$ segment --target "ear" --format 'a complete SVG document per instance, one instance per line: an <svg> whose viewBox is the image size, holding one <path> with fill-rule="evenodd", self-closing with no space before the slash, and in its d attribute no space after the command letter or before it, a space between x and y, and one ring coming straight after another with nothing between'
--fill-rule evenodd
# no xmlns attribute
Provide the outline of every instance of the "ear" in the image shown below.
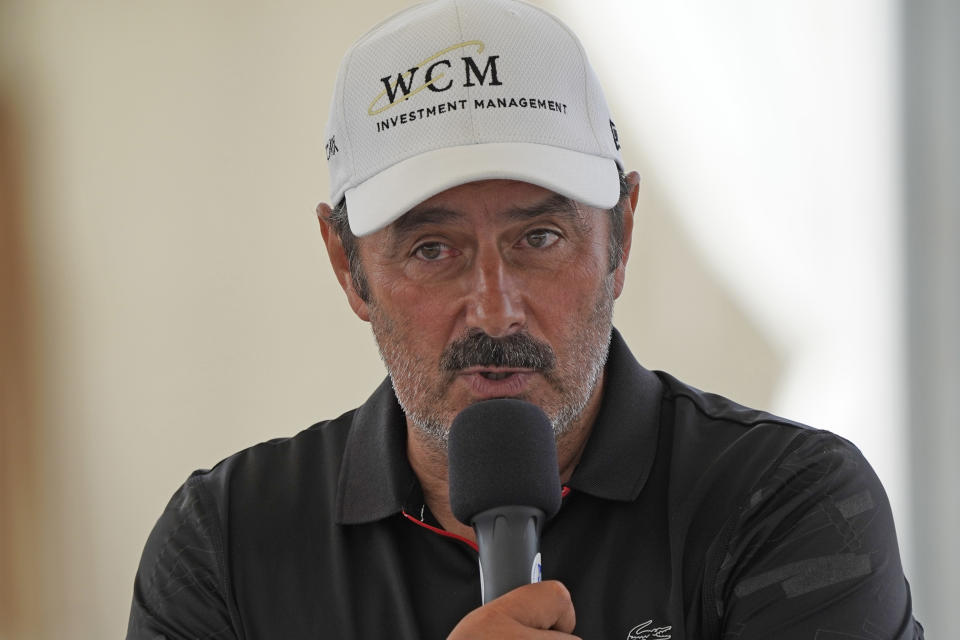
<svg viewBox="0 0 960 640"><path fill-rule="evenodd" d="M622 292L625 280L625 270L629 257L632 244L632 234L634 219L634 213L638 202L640 178L638 172L632 171L626 176L628 191L623 204L623 232L621 260L614 273L614 295L617 299Z"/></svg>
<svg viewBox="0 0 960 640"><path fill-rule="evenodd" d="M329 205L321 202L316 209L319 224L330 262L337 279L345 293L352 309L359 318L365 321L369 321L369 311L367 303L359 296L354 286L354 281L350 270L348 257L339 236L333 228L330 221L331 209Z"/></svg>

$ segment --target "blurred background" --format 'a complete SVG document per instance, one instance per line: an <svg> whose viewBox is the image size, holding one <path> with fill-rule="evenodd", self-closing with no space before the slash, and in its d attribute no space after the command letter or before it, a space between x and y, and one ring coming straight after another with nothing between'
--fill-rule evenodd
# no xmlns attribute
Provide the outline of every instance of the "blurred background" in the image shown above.
<svg viewBox="0 0 960 640"><path fill-rule="evenodd" d="M329 268L312 210L328 194L323 132L337 64L352 40L407 2L248 2L0 0L0 632L0 638L116 638L124 635L134 575L147 534L171 495L190 472L264 439L288 435L360 404L384 375L368 326L353 317ZM628 165L643 176L633 253L615 321L645 367L667 370L696 386L839 433L860 445L888 489L917 613L932 639L952 637L946 616L960 593L958 470L960 402L960 136L955 116L960 112L960 4L944 1L853 0L690 2L543 0L579 34L607 91Z"/></svg>

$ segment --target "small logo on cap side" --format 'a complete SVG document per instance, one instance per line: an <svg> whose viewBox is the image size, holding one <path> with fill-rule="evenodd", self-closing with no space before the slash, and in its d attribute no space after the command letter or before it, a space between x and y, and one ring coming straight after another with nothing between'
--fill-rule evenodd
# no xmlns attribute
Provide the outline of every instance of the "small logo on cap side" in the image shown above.
<svg viewBox="0 0 960 640"><path fill-rule="evenodd" d="M326 143L326 157L329 162L331 157L335 155L339 150L336 144L335 136L331 136Z"/></svg>
<svg viewBox="0 0 960 640"><path fill-rule="evenodd" d="M452 51L469 46L476 46L478 54L483 53L485 46L482 41L473 40L459 43L444 49L432 55L403 72L398 72L395 78L388 76L379 78L385 88L373 99L368 108L368 115L374 116L410 98L425 89L429 89L434 92L445 92L453 86L453 79L442 85L438 83L447 76L438 67L452 68L450 59L440 57ZM498 77L496 62L499 56L488 56L482 70L472 56L460 57L464 65L464 87L476 86L475 78L481 86L486 84L489 74L490 86L498 86L503 84ZM424 71L423 83L415 87L416 76L421 67L432 62ZM386 106L377 107L384 97L388 98Z"/></svg>
<svg viewBox="0 0 960 640"><path fill-rule="evenodd" d="M614 122L610 119L609 123L614 144L616 149L619 150L621 149L618 133Z"/></svg>

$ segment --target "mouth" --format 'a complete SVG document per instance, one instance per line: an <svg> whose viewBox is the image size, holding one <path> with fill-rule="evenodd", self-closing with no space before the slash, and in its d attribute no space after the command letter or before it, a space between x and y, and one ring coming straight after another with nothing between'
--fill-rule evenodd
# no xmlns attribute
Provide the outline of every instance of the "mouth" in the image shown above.
<svg viewBox="0 0 960 640"><path fill-rule="evenodd" d="M514 374L514 372L504 372L486 371L482 371L478 374L489 380L502 380Z"/></svg>
<svg viewBox="0 0 960 640"><path fill-rule="evenodd" d="M479 397L499 397L516 395L523 392L536 372L530 369L514 369L479 367L473 367L459 372L468 384L475 395Z"/></svg>
<svg viewBox="0 0 960 640"><path fill-rule="evenodd" d="M503 380L510 376L523 373L535 373L530 369L512 368L490 367L472 367L461 371L461 375L479 375L489 380Z"/></svg>

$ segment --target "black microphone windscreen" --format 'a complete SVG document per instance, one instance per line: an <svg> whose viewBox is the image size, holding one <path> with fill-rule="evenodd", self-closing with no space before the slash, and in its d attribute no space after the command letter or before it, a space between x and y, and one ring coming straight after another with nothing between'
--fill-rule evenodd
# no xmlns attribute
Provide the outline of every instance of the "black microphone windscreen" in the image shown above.
<svg viewBox="0 0 960 640"><path fill-rule="evenodd" d="M554 434L550 421L541 409L533 404L515 399L495 399L472 404L456 416L450 429L448 451L450 500L453 516L468 526L476 514L497 507L513 505L535 507L543 511L549 519L560 509L561 492Z"/></svg>

